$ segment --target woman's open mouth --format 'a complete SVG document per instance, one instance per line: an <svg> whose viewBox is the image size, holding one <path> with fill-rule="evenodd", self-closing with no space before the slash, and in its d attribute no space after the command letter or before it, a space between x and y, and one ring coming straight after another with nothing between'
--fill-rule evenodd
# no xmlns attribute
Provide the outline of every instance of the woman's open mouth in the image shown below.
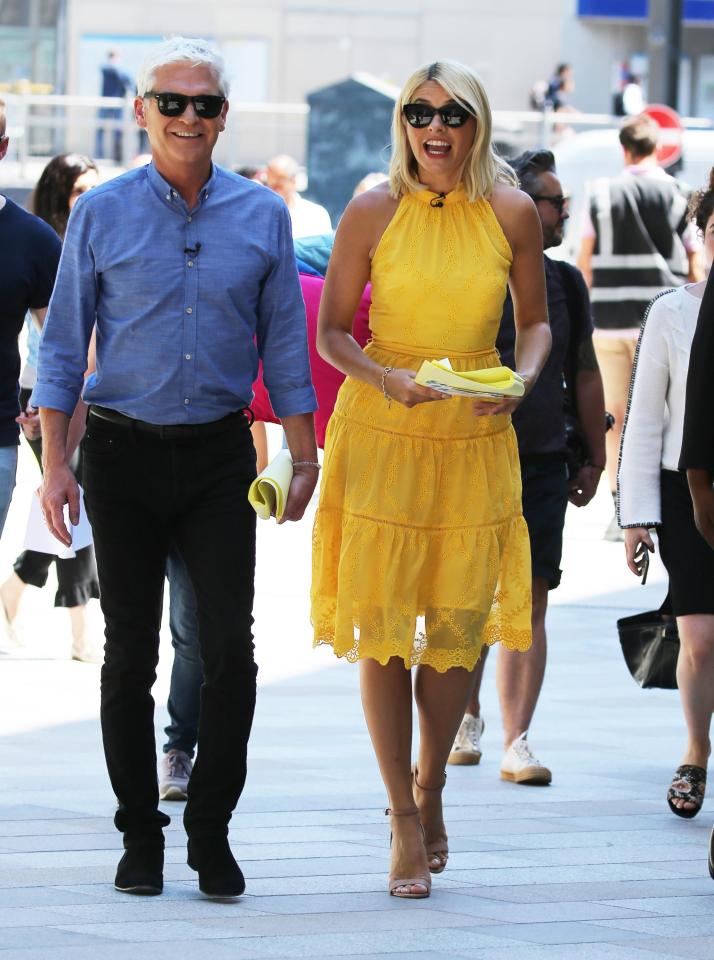
<svg viewBox="0 0 714 960"><path fill-rule="evenodd" d="M424 150L427 155L435 158L444 157L451 151L451 146L447 141L436 139L432 139L424 142Z"/></svg>

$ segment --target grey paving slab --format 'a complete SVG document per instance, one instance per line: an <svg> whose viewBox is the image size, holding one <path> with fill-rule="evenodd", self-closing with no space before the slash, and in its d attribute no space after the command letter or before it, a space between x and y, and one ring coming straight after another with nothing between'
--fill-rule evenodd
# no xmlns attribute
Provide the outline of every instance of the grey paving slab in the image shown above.
<svg viewBox="0 0 714 960"><path fill-rule="evenodd" d="M147 900L120 895L111 886L122 843L111 822L114 804L103 763L97 713L98 671L73 670L68 663L37 656L4 658L0 675L0 700L14 726L0 738L0 957L16 960L223 960L374 957L462 960L651 960L655 957L707 957L713 885L706 872L705 850L712 817L709 800L695 822L678 821L667 810L663 796L685 740L677 693L639 691L624 671L614 628L615 617L660 602L661 581L638 591L611 583L600 595L567 575L569 568L582 570L583 555L606 571L622 563L620 546L605 544L588 527L566 546L565 580L551 601L548 674L530 737L538 754L555 772L549 789L532 789L500 781L501 736L491 657L482 694L487 725L479 768L451 768L444 804L452 851L448 870L435 880L430 900L406 902L387 896L388 825L382 814L386 801L360 710L357 670L311 654L305 597L294 581L309 566L285 549L278 559L291 564L281 580L273 568L258 587L256 634L261 675L247 786L231 825L231 841L248 878L248 894L236 904L215 904L201 897L186 858L181 804L163 804L169 816L164 896ZM171 660L165 626L156 695L158 739L167 720L164 705ZM273 526L263 536L291 535ZM307 527L301 549L310 547Z"/></svg>
<svg viewBox="0 0 714 960"><path fill-rule="evenodd" d="M690 896L680 896L652 897L629 900L617 900L603 901L604 904L611 906L627 906L633 909L661 915L682 917L691 916L714 916L714 888L708 895Z"/></svg>
<svg viewBox="0 0 714 960"><path fill-rule="evenodd" d="M475 896L517 903L563 903L586 900L591 901L610 901L613 896L620 898L617 903L651 897L669 896L674 900L681 896L706 896L712 894L712 881L704 873L696 879L678 879L676 883L669 879L655 879L620 881L592 881L582 877L578 883L551 883L549 870L548 881L530 885L499 885L473 884L459 889L465 896Z"/></svg>
<svg viewBox="0 0 714 960"><path fill-rule="evenodd" d="M638 948L649 952L651 958L655 957L659 960L663 957L684 958L688 960L714 960L714 940L709 937L684 936L675 938L659 937L650 939L645 938L637 944Z"/></svg>
<svg viewBox="0 0 714 960"><path fill-rule="evenodd" d="M698 914L694 915L660 916L645 918L621 919L596 921L597 925L609 928L653 936L714 936L714 911L708 916ZM619 936L608 939L620 939Z"/></svg>

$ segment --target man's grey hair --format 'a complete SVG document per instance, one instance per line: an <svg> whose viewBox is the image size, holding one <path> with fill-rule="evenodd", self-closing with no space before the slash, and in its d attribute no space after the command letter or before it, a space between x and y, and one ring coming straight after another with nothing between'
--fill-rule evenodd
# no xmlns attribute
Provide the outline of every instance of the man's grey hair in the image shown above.
<svg viewBox="0 0 714 960"><path fill-rule="evenodd" d="M207 41L199 38L173 37L164 41L152 50L141 66L137 79L137 96L144 97L148 91L152 90L157 70L167 65L182 62L189 62L194 66L205 66L211 69L221 95L228 96L229 90L229 82L223 57L219 51Z"/></svg>

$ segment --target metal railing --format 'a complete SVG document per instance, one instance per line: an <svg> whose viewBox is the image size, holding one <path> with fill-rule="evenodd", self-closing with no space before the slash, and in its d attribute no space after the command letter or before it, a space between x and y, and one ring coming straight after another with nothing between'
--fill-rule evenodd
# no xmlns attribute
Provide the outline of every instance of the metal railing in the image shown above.
<svg viewBox="0 0 714 960"><path fill-rule="evenodd" d="M38 163L60 152L78 152L128 168L148 148L145 136L136 126L131 99L24 93L3 94L8 106L9 159L17 162L20 180L32 179ZM308 104L302 103L267 103L231 102L226 131L216 144L215 159L225 166L260 164L275 153L288 153L304 164L306 160ZM493 116L495 141L513 151L542 146L550 147L572 132L616 127L622 119L606 114L590 114L571 112L505 111L495 110ZM689 117L682 119L686 128L711 128L711 120Z"/></svg>

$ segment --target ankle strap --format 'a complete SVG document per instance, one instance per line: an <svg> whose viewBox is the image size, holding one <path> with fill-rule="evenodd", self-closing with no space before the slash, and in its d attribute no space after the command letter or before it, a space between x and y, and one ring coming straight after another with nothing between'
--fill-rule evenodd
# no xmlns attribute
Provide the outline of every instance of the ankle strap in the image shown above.
<svg viewBox="0 0 714 960"><path fill-rule="evenodd" d="M414 782L418 789L428 792L438 792L442 791L446 783L447 777L446 772L444 772L444 778L442 784L437 787L427 787L419 783L418 776L418 771L415 765L413 769Z"/></svg>

